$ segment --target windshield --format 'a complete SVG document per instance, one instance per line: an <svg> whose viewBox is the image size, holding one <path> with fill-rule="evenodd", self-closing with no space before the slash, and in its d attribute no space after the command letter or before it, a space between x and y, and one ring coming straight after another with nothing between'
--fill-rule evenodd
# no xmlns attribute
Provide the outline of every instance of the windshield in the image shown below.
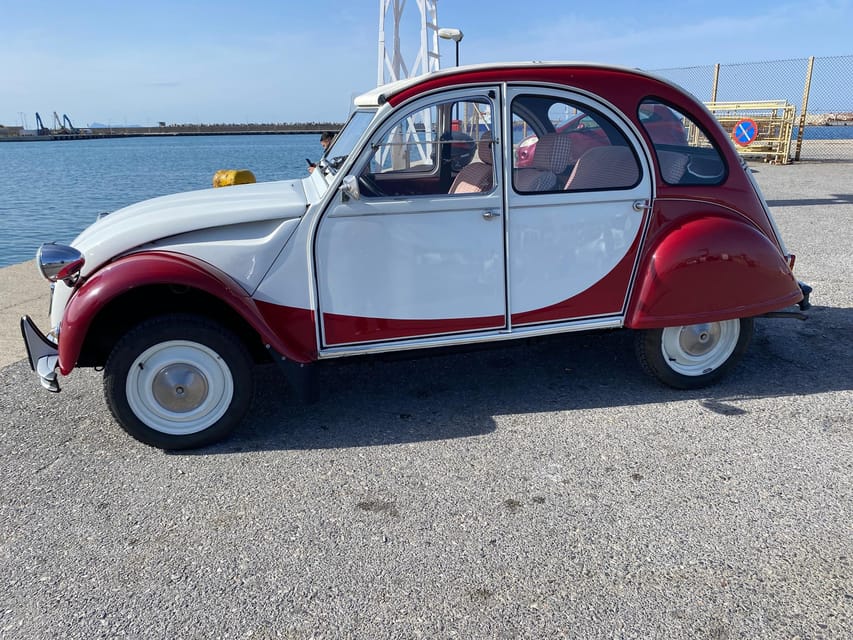
<svg viewBox="0 0 853 640"><path fill-rule="evenodd" d="M324 157L327 165L333 169L337 169L341 166L353 149L359 139L375 116L375 110L357 110L352 115L349 121L334 139L332 146L328 149Z"/></svg>

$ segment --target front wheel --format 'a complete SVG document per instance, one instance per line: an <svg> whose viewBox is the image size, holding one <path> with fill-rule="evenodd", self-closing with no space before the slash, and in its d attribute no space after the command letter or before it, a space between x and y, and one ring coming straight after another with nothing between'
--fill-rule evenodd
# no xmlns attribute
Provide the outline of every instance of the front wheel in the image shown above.
<svg viewBox="0 0 853 640"><path fill-rule="evenodd" d="M723 321L640 331L636 333L635 347L638 360L645 371L669 386L682 389L693 389L706 386L716 381L737 363L747 348L753 332L753 318L742 318Z"/></svg>
<svg viewBox="0 0 853 640"><path fill-rule="evenodd" d="M254 388L252 364L246 349L239 339L223 327L202 317L177 314L145 320L122 337L112 351L105 366L104 385L106 401L114 417L125 431L143 443L167 450L188 449L212 444L228 435L249 410Z"/></svg>

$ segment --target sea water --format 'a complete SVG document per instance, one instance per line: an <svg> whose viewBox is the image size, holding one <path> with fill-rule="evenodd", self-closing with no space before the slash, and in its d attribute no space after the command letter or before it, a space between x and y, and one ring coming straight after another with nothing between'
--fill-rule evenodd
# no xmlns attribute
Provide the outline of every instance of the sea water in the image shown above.
<svg viewBox="0 0 853 640"><path fill-rule="evenodd" d="M110 212L127 205L156 196L211 187L213 176L218 169L250 169L259 182L307 176L306 158L317 160L323 151L317 134L276 135L174 136L0 143L0 267L31 260L42 243L52 241L68 243L95 220L100 212Z"/></svg>

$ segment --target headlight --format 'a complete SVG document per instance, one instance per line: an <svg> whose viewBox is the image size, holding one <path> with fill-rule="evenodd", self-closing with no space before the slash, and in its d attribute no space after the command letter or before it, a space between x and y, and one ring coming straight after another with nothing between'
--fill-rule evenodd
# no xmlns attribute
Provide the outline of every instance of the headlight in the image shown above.
<svg viewBox="0 0 853 640"><path fill-rule="evenodd" d="M72 286L76 283L85 260L79 251L69 246L52 243L46 243L39 248L36 255L37 265L42 275L51 282L64 281L68 286Z"/></svg>

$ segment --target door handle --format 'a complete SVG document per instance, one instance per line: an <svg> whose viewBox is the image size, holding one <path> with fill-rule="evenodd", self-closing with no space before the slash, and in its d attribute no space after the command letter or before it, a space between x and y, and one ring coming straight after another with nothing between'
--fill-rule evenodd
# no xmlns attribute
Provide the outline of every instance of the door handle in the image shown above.
<svg viewBox="0 0 853 640"><path fill-rule="evenodd" d="M490 210L487 210L482 213L483 218L487 220L495 219L496 218L500 217L501 214Z"/></svg>
<svg viewBox="0 0 853 640"><path fill-rule="evenodd" d="M633 203L633 209L638 212L643 212L647 210L651 210L652 207L647 200L638 200Z"/></svg>

